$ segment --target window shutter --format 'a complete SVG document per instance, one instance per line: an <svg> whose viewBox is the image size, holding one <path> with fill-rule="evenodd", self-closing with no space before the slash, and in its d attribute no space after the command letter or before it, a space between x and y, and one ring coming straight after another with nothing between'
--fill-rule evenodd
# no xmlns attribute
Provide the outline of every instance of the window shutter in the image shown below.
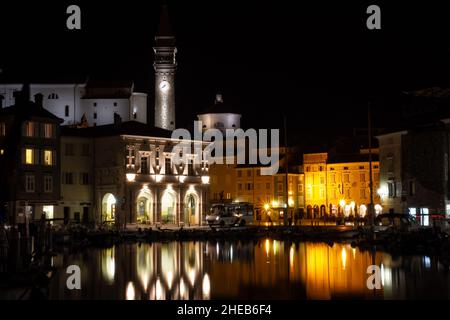
<svg viewBox="0 0 450 320"><path fill-rule="evenodd" d="M25 148L22 148L21 153L21 157L23 165L24 164L26 163L26 155Z"/></svg>
<svg viewBox="0 0 450 320"><path fill-rule="evenodd" d="M38 122L34 122L34 137L39 137L39 130L40 124Z"/></svg>
<svg viewBox="0 0 450 320"><path fill-rule="evenodd" d="M33 154L34 158L33 160L33 164L39 164L40 153L42 152L44 152L38 149L33 149Z"/></svg>

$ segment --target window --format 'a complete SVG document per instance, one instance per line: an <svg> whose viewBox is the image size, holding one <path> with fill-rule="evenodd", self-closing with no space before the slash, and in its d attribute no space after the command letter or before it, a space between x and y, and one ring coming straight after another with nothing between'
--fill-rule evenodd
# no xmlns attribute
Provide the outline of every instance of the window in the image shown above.
<svg viewBox="0 0 450 320"><path fill-rule="evenodd" d="M388 194L389 198L391 198L395 197L395 184L391 182L387 184L388 186Z"/></svg>
<svg viewBox="0 0 450 320"><path fill-rule="evenodd" d="M28 121L24 123L24 136L29 137L33 137L38 135L36 134L35 136L35 130L36 124L33 122Z"/></svg>
<svg viewBox="0 0 450 320"><path fill-rule="evenodd" d="M98 113L94 112L93 117L95 119L97 119L97 114Z"/></svg>
<svg viewBox="0 0 450 320"><path fill-rule="evenodd" d="M88 156L90 155L90 151L89 144L82 144L81 147L81 155L84 156Z"/></svg>
<svg viewBox="0 0 450 320"><path fill-rule="evenodd" d="M344 181L345 183L349 183L350 182L349 179L350 181L349 177L350 178L348 173L346 173L343 175Z"/></svg>
<svg viewBox="0 0 450 320"><path fill-rule="evenodd" d="M247 170L247 177L251 177L252 175L252 171L251 170Z"/></svg>
<svg viewBox="0 0 450 320"><path fill-rule="evenodd" d="M140 166L141 164L141 173L143 174L147 174L149 173L148 168L148 158L146 157L141 157Z"/></svg>
<svg viewBox="0 0 450 320"><path fill-rule="evenodd" d="M366 198L366 194L365 189L360 189L360 197L361 199L365 199Z"/></svg>
<svg viewBox="0 0 450 320"><path fill-rule="evenodd" d="M5 136L6 134L6 124L3 122L1 122L0 125L0 136Z"/></svg>
<svg viewBox="0 0 450 320"><path fill-rule="evenodd" d="M270 183L266 183L266 188L267 190L270 189L270 185L272 185Z"/></svg>
<svg viewBox="0 0 450 320"><path fill-rule="evenodd" d="M322 175L320 178L320 184L323 184L321 185L325 184L325 179Z"/></svg>
<svg viewBox="0 0 450 320"><path fill-rule="evenodd" d="M67 104L65 107L65 117L69 117L69 107Z"/></svg>
<svg viewBox="0 0 450 320"><path fill-rule="evenodd" d="M374 174L374 181L377 182L379 181L379 173L377 172L375 173Z"/></svg>
<svg viewBox="0 0 450 320"><path fill-rule="evenodd" d="M137 113L135 112L133 112L133 119L136 119L137 117Z"/></svg>
<svg viewBox="0 0 450 320"><path fill-rule="evenodd" d="M246 190L248 191L253 189L253 187L252 183L247 183L246 186Z"/></svg>
<svg viewBox="0 0 450 320"><path fill-rule="evenodd" d="M172 174L172 172L171 159L169 158L165 158L165 174Z"/></svg>
<svg viewBox="0 0 450 320"><path fill-rule="evenodd" d="M93 106L96 107L97 105L96 101L95 103L94 101Z"/></svg>
<svg viewBox="0 0 450 320"><path fill-rule="evenodd" d="M32 175L26 175L25 178L25 190L27 193L31 193L35 191L35 177Z"/></svg>
<svg viewBox="0 0 450 320"><path fill-rule="evenodd" d="M89 174L84 172L82 173L80 173L80 184L83 185L88 185L89 183Z"/></svg>
<svg viewBox="0 0 450 320"><path fill-rule="evenodd" d="M53 177L51 176L44 176L44 192L47 193L51 193L53 190Z"/></svg>
<svg viewBox="0 0 450 320"><path fill-rule="evenodd" d="M308 166L306 166L306 172L310 172L310 167Z"/></svg>
<svg viewBox="0 0 450 320"><path fill-rule="evenodd" d="M117 106L117 102L114 102L114 106Z"/></svg>
<svg viewBox="0 0 450 320"><path fill-rule="evenodd" d="M47 138L52 138L54 137L53 132L53 124L45 123L44 126L44 137Z"/></svg>
<svg viewBox="0 0 450 320"><path fill-rule="evenodd" d="M238 178L241 178L242 176L242 171L240 170L238 170L237 173Z"/></svg>
<svg viewBox="0 0 450 320"><path fill-rule="evenodd" d="M69 185L73 184L73 173L71 172L64 172L62 175L63 184L67 184Z"/></svg>
<svg viewBox="0 0 450 320"><path fill-rule="evenodd" d="M226 199L231 199L231 193L226 193Z"/></svg>
<svg viewBox="0 0 450 320"><path fill-rule="evenodd" d="M53 151L51 150L44 150L44 164L49 166L53 165Z"/></svg>
<svg viewBox="0 0 450 320"><path fill-rule="evenodd" d="M238 190L241 191L242 191L242 185L240 182L238 185Z"/></svg>
<svg viewBox="0 0 450 320"><path fill-rule="evenodd" d="M55 93L51 93L50 95L49 93L48 99L54 100L52 99L57 99L60 97Z"/></svg>
<svg viewBox="0 0 450 320"><path fill-rule="evenodd" d="M336 174L334 173L332 175L331 173L330 179L331 184L332 183L336 183Z"/></svg>
<svg viewBox="0 0 450 320"><path fill-rule="evenodd" d="M283 191L283 183L278 183L278 191L281 192Z"/></svg>
<svg viewBox="0 0 450 320"><path fill-rule="evenodd" d="M414 196L415 194L415 181L410 181L409 184L409 194L410 196Z"/></svg>
<svg viewBox="0 0 450 320"><path fill-rule="evenodd" d="M360 182L366 182L366 177L365 173L360 173Z"/></svg>
<svg viewBox="0 0 450 320"><path fill-rule="evenodd" d="M74 144L70 143L66 143L65 146L65 156L73 156L74 154Z"/></svg>
<svg viewBox="0 0 450 320"><path fill-rule="evenodd" d="M34 154L34 149L30 148L26 148L25 151L24 163L27 164L33 164L35 163Z"/></svg>

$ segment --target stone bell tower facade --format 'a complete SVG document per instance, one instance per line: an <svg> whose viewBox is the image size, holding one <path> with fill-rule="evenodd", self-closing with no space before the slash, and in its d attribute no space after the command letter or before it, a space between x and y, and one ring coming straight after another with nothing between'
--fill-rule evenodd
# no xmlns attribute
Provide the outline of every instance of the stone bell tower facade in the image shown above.
<svg viewBox="0 0 450 320"><path fill-rule="evenodd" d="M176 59L177 48L175 46L175 38L171 30L168 13L166 4L162 6L159 28L155 40L154 52L155 54L154 66L155 74L155 126L163 129L172 130L176 129L175 122L175 73L177 64Z"/></svg>

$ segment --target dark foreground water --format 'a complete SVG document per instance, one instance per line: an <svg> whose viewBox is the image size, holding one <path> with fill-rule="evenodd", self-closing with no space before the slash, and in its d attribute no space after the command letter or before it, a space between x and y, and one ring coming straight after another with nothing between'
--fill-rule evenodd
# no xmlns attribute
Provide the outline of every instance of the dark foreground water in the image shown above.
<svg viewBox="0 0 450 320"><path fill-rule="evenodd" d="M75 254L63 253L53 259L53 264L58 270L51 283L50 294L51 299L212 299L346 299L350 298L377 299L450 298L450 285L449 268L436 258L425 256L393 256L387 253L362 251L347 244L297 243L265 239L260 241L240 242L175 242L144 244L123 244L110 248L102 249L92 248ZM65 269L70 265L79 265L81 272L81 290L69 290L66 285L67 274ZM378 290L367 289L367 267L374 264L380 267L382 288Z"/></svg>

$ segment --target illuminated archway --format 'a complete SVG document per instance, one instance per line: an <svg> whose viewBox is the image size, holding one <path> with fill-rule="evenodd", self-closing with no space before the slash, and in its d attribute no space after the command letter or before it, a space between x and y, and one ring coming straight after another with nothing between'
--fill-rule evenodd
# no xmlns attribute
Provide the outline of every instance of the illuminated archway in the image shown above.
<svg viewBox="0 0 450 320"><path fill-rule="evenodd" d="M102 221L114 221L115 219L116 203L116 199L113 194L109 193L107 193L103 196L102 201Z"/></svg>
<svg viewBox="0 0 450 320"><path fill-rule="evenodd" d="M183 222L190 225L193 224L199 224L200 222L199 211L199 199L197 194L193 191L188 193L185 197L184 202L184 207Z"/></svg>
<svg viewBox="0 0 450 320"><path fill-rule="evenodd" d="M360 206L359 213L361 217L365 217L367 212L367 208L366 205L363 204Z"/></svg>
<svg viewBox="0 0 450 320"><path fill-rule="evenodd" d="M175 192L169 190L165 190L163 194L161 200L161 219L162 223L176 223L176 197Z"/></svg>
<svg viewBox="0 0 450 320"><path fill-rule="evenodd" d="M137 218L138 222L142 223L146 222L153 223L153 199L149 189L147 188L143 188L139 193L137 197L136 208Z"/></svg>

